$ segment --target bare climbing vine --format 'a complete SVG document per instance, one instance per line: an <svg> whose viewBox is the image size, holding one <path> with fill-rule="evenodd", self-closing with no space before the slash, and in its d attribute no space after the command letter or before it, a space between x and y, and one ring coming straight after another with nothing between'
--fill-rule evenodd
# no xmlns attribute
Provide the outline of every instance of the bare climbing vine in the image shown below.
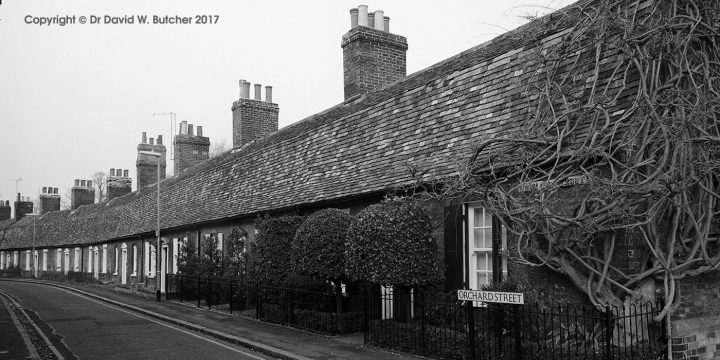
<svg viewBox="0 0 720 360"><path fill-rule="evenodd" d="M546 46L539 45L526 63L524 73L532 73L524 83L528 114L522 127L479 142L472 160L459 167L457 176L443 184L442 196L482 199L520 243L509 255L516 261L530 266L546 266L568 276L600 310L609 305L619 309L663 297L666 304L655 320L664 318L679 305L679 281L720 268L719 225L720 195L720 6L717 1L687 0L640 1L602 0L583 2L564 12L565 22L571 25L559 34L560 42ZM635 272L616 266L620 241L639 241L642 249Z"/></svg>

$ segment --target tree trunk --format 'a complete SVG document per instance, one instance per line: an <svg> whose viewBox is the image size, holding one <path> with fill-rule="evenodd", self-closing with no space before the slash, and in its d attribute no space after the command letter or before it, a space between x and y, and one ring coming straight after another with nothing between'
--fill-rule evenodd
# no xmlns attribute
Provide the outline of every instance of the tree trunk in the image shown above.
<svg viewBox="0 0 720 360"><path fill-rule="evenodd" d="M343 333L342 308L342 282L337 279L333 281L335 285L335 291L336 313L336 319L337 329L338 333Z"/></svg>
<svg viewBox="0 0 720 360"><path fill-rule="evenodd" d="M411 287L405 286L396 286L394 293L394 317L396 321L403 322L409 322L412 318L411 303Z"/></svg>
<svg viewBox="0 0 720 360"><path fill-rule="evenodd" d="M649 340L649 326L651 325L654 314L641 316L636 314L643 314L649 312L651 308L646 304L654 302L655 297L655 293L657 286L654 279L651 276L642 281L638 288L632 296L627 296L623 303L623 313L617 314L617 318L613 332L613 341L618 341L625 345L636 345L637 343Z"/></svg>

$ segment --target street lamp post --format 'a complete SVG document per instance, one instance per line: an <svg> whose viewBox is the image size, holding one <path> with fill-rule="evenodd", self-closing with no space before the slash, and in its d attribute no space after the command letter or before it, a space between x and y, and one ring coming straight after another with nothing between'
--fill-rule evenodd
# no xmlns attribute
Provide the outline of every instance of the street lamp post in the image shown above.
<svg viewBox="0 0 720 360"><path fill-rule="evenodd" d="M161 258L160 253L161 249L160 226L160 164L161 154L157 152L145 151L139 151L140 154L148 155L156 157L157 163L157 213L156 242L156 276L155 280L156 296L156 301L161 301Z"/></svg>

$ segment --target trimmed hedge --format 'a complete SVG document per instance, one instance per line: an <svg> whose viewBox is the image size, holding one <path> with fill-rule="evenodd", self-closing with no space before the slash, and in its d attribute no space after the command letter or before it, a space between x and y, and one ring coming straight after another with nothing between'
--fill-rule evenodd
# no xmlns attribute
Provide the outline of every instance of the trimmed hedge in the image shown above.
<svg viewBox="0 0 720 360"><path fill-rule="evenodd" d="M426 285L441 281L443 277L437 241L433 235L433 225L429 213L419 203L404 201L391 201L369 206L360 213L351 224L345 249L347 274L351 280L364 280L379 284L387 284L412 287Z"/></svg>
<svg viewBox="0 0 720 360"><path fill-rule="evenodd" d="M256 224L256 228L258 232L255 245L252 254L252 273L254 279L258 279L268 284L275 285L281 284L292 272L292 261L291 257L292 249L292 243L296 232L304 220L304 217L298 216L289 216L271 217L267 216L258 220Z"/></svg>
<svg viewBox="0 0 720 360"><path fill-rule="evenodd" d="M349 214L337 209L324 209L313 214L304 221L297 231L293 245L293 261L296 272L300 274L334 280L342 278L345 273L345 258L344 249L347 232L353 218Z"/></svg>

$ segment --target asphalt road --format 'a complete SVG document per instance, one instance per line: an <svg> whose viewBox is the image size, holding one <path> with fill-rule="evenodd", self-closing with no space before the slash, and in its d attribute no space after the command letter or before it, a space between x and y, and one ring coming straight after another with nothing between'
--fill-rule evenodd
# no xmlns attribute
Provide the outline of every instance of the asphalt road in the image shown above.
<svg viewBox="0 0 720 360"><path fill-rule="evenodd" d="M264 355L168 324L61 289L30 283L8 282L0 282L0 291L18 303L44 336L52 345L53 353L67 359L77 358L84 359L267 359ZM0 328L6 327L10 330L11 322L9 318L0 311ZM15 351L23 351L25 344L17 344L21 337L14 337ZM0 352L0 359L7 358Z"/></svg>

